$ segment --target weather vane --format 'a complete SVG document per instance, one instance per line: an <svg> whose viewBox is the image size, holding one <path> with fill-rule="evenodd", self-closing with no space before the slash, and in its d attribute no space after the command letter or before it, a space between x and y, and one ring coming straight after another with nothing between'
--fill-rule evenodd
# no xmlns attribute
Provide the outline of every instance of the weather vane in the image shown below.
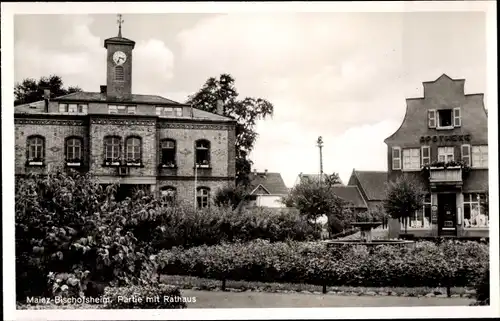
<svg viewBox="0 0 500 321"><path fill-rule="evenodd" d="M124 23L124 20L122 18L122 14L117 14L118 20L117 18L118 27L119 25L119 30L118 37L122 37L121 31L122 23Z"/></svg>

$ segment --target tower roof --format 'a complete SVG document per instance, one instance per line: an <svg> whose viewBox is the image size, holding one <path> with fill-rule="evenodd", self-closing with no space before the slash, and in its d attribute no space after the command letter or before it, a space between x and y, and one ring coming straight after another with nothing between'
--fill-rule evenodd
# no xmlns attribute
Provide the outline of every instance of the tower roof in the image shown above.
<svg viewBox="0 0 500 321"><path fill-rule="evenodd" d="M107 50L107 48L109 44L120 45L127 45L132 46L133 49L135 45L135 42L129 39L122 37L111 37L113 38L109 38L104 41L104 46Z"/></svg>

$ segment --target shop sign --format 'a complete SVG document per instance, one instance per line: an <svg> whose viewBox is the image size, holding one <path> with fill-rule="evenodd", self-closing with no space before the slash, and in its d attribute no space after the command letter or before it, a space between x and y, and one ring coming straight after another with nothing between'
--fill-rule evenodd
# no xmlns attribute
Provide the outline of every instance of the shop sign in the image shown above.
<svg viewBox="0 0 500 321"><path fill-rule="evenodd" d="M425 136L421 136L420 139L420 143L428 143L432 142L434 143L443 142L447 142L451 141L456 142L470 142L471 138L472 137L469 134L465 135L437 135L429 136L431 135Z"/></svg>

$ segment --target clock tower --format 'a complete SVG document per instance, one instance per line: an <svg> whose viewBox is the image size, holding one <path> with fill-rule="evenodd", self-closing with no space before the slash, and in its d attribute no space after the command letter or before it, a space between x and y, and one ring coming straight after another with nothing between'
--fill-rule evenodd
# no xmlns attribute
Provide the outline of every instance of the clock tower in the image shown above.
<svg viewBox="0 0 500 321"><path fill-rule="evenodd" d="M107 50L107 98L118 101L130 99L132 94L132 52L135 46L135 42L126 38L122 37L121 26L124 21L121 19L121 15L118 15L118 21L119 29L117 37L109 38L104 41L104 46Z"/></svg>

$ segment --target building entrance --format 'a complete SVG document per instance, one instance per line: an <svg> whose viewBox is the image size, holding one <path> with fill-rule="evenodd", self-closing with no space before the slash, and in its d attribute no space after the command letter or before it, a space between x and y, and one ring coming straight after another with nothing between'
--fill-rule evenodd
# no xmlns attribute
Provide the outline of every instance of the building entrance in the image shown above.
<svg viewBox="0 0 500 321"><path fill-rule="evenodd" d="M440 236L456 236L456 195L453 193L444 193L442 194L438 194L438 228Z"/></svg>

